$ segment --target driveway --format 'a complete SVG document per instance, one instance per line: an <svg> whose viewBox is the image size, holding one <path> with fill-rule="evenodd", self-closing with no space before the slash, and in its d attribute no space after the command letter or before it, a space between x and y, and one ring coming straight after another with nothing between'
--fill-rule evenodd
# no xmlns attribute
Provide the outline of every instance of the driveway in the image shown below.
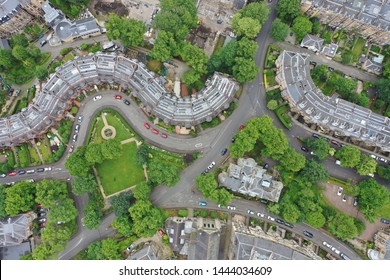
<svg viewBox="0 0 390 280"><path fill-rule="evenodd" d="M362 221L365 225L365 231L359 236L356 238L367 241L372 241L375 233L379 230L384 227L384 224L379 221L379 220L374 223L370 223L365 219L363 214L358 211L358 208L353 206L354 197L347 196L347 201L345 202L342 201L342 196L338 196L337 193L339 186L328 183L323 184L324 188L323 193L329 202L336 208L349 215L357 218Z"/></svg>

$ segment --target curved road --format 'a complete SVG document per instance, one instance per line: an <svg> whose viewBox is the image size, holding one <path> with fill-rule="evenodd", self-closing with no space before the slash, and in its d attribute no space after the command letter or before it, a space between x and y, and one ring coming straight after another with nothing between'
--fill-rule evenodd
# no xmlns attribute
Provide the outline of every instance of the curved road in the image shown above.
<svg viewBox="0 0 390 280"><path fill-rule="evenodd" d="M201 152L203 156L182 172L179 183L173 188L169 188L162 186L155 188L150 199L157 205L164 208L189 207L198 207L198 201L204 198L195 190L194 183L195 176L203 171L211 161L216 161L217 165L222 163L229 156L220 157L220 151L231 143L231 139L237 131L239 126L255 116L269 115L273 117L273 113L267 109L265 102L265 90L263 84L263 74L261 70L260 73L252 83L245 84L243 93L239 101L239 106L229 118L217 127L200 133L196 139L188 136L170 135L166 140L144 128L143 124L147 119L140 109L132 104L128 106L122 102L114 99L115 91L104 92L102 99L94 102L91 95L83 103L77 116L83 115L83 119L79 133L78 142L74 145L77 147L84 144L93 118L102 108L112 108L119 112L138 134L142 136L147 142L165 149L180 152ZM80 212L78 219L79 231L70 241L66 249L59 257L63 259L69 259L88 246L93 241L114 235L114 231L109 226L115 215L111 213L103 219L102 224L98 230L88 230L82 225L83 209L87 200L86 196L75 197L76 205ZM323 240L334 245L353 259L361 259L358 255L342 242L338 241L321 230L317 230L303 224L297 224L292 231L301 234L303 230L308 230L314 234L313 241L321 245ZM255 59L258 67L262 70L267 49L270 40L269 35L272 21L276 18L275 3L271 3L272 7L269 19L263 26L256 40L259 46ZM21 178L30 179L42 179L46 178L61 179L69 178L69 174L64 166L68 152L68 148L60 161L53 165L51 171L26 175L17 175L18 182ZM301 144L297 136L308 137L312 134L302 127L294 125L292 129L285 132L290 144L299 151ZM361 179L352 169L336 168L332 161L326 161L325 164L328 168L330 175L335 177ZM237 213L246 214L247 208L258 212L267 213L266 208L258 203L244 200L234 200L233 204L237 207ZM0 178L0 183L7 183L15 181L15 177ZM278 128L283 128L277 119L274 123ZM212 207L216 208L215 204L209 203Z"/></svg>

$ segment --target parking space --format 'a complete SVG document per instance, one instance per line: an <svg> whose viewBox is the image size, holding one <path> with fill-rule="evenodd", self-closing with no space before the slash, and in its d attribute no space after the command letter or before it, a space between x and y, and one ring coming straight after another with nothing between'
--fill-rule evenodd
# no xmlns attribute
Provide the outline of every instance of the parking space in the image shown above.
<svg viewBox="0 0 390 280"><path fill-rule="evenodd" d="M365 231L357 238L364 240L372 240L375 233L380 229L384 227L384 224L379 221L379 220L374 223L369 223L364 217L358 210L358 207L353 206L354 201L354 197L346 196L346 202L343 201L344 193L338 195L339 186L325 182L324 187L325 187L323 193L327 199L334 207L343 212L349 215L357 218L361 220L365 225Z"/></svg>
<svg viewBox="0 0 390 280"><path fill-rule="evenodd" d="M122 2L126 7L129 12L128 15L129 18L134 18L144 22L147 24L150 24L152 20L152 16L157 10L160 1L156 0L122 0Z"/></svg>

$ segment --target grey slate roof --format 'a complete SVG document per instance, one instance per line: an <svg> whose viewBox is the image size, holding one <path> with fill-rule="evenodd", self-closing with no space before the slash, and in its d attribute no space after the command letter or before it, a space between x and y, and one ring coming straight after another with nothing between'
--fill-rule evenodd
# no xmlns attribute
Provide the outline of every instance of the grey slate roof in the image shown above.
<svg viewBox="0 0 390 280"><path fill-rule="evenodd" d="M386 151L390 150L390 121L387 117L374 113L370 110L339 98L335 95L331 97L324 95L314 84L310 76L309 55L295 52L283 51L278 58L276 63L278 68L276 80L279 84L281 88L283 98L289 101L291 107L298 111L311 122L330 129L339 133L364 142L368 145L374 145L379 147Z"/></svg>
<svg viewBox="0 0 390 280"><path fill-rule="evenodd" d="M301 43L301 47L305 47L314 51L317 51L315 52L321 51L324 40L324 39L318 37L310 34L308 34L302 39Z"/></svg>
<svg viewBox="0 0 390 280"><path fill-rule="evenodd" d="M45 20L50 26L54 26L58 21L64 18L63 14L58 10L53 7L47 0L46 2L42 4L42 9L44 12L44 16Z"/></svg>
<svg viewBox="0 0 390 280"><path fill-rule="evenodd" d="M323 47L321 51L321 53L325 54L326 56L333 57L336 55L338 47L338 45L334 43L330 43L332 44L328 44L324 46Z"/></svg>
<svg viewBox="0 0 390 280"><path fill-rule="evenodd" d="M0 39L0 48L3 49L11 50L11 48L7 39Z"/></svg>
<svg viewBox="0 0 390 280"><path fill-rule="evenodd" d="M150 244L133 254L128 257L127 260L157 260L157 257L155 253L151 244Z"/></svg>
<svg viewBox="0 0 390 280"><path fill-rule="evenodd" d="M146 69L145 65L135 60L120 56L96 53L69 61L56 69L56 73L51 75L33 101L24 112L0 119L0 147L6 147L18 145L38 136L54 125L56 120L60 120L71 105L72 100L76 98L79 90L88 86L103 83L120 83L123 88L132 88L132 94L140 99L150 113L163 120L168 124L190 127L212 119L228 107L238 89L238 83L222 74L216 73L206 81L205 87L195 95L185 98L177 98L166 90L160 77Z"/></svg>
<svg viewBox="0 0 390 280"><path fill-rule="evenodd" d="M28 238L32 233L30 228L32 224L32 220L36 217L31 211L30 213L24 214L19 215L5 219L0 221L0 247L14 246L18 245Z"/></svg>

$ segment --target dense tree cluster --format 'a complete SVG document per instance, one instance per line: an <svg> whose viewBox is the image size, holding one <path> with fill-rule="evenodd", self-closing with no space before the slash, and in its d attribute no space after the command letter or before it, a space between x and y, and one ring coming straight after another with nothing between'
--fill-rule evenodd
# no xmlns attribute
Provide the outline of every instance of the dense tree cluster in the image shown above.
<svg viewBox="0 0 390 280"><path fill-rule="evenodd" d="M288 34L289 30L289 26L283 22L278 18L277 18L273 21L272 25L271 34L272 39L276 41L284 41Z"/></svg>
<svg viewBox="0 0 390 280"><path fill-rule="evenodd" d="M175 165L169 164L171 163L163 161L156 159L154 159L149 162L148 167L148 176L150 181L155 185L159 185L163 183L164 183L169 186L174 186L179 180L179 168Z"/></svg>
<svg viewBox="0 0 390 280"><path fill-rule="evenodd" d="M226 189L222 188L218 188L218 183L212 173L209 173L205 175L199 175L195 178L195 182L198 189L203 195L205 198L209 199L218 204L224 205L224 206L228 205L233 197Z"/></svg>
<svg viewBox="0 0 390 280"><path fill-rule="evenodd" d="M87 249L87 259L92 260L121 260L122 258L121 256L119 243L114 239L112 238L108 238L100 241L97 241L90 244Z"/></svg>
<svg viewBox="0 0 390 280"><path fill-rule="evenodd" d="M312 23L307 16L299 16L295 18L293 22L292 29L296 35L298 41L300 41L308 34L312 32Z"/></svg>
<svg viewBox="0 0 390 280"><path fill-rule="evenodd" d="M300 0L280 0L277 5L276 7L276 11L277 11L279 17L286 22L290 22L301 14L301 7Z"/></svg>
<svg viewBox="0 0 390 280"><path fill-rule="evenodd" d="M359 202L358 206L360 212L364 214L365 218L372 223L377 217L377 211L386 205L390 204L390 198L388 190L383 186L378 183L372 179L371 179L360 182L358 186L360 190L359 195Z"/></svg>
<svg viewBox="0 0 390 280"><path fill-rule="evenodd" d="M120 40L124 46L128 47L135 46L140 46L144 45L144 35L146 31L146 27L143 22L135 19L117 16L119 15L112 13L108 16L108 21L105 22L105 26L107 30L107 37L111 40Z"/></svg>
<svg viewBox="0 0 390 280"><path fill-rule="evenodd" d="M313 150L313 151L315 155L319 160L323 160L329 155L330 147L329 143L324 139L322 138L318 139L314 138L307 138L305 141L306 145Z"/></svg>

